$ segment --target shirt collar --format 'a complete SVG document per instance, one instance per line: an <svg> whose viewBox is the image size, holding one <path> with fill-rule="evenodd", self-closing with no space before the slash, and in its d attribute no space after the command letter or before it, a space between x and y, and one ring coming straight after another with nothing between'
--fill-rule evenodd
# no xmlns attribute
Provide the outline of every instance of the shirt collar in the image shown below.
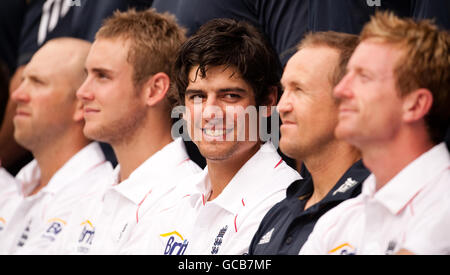
<svg viewBox="0 0 450 275"><path fill-rule="evenodd" d="M277 172L283 173L284 177L289 176L292 180L284 179L284 181L292 182L301 178L299 174L285 163L283 161L271 142L267 142L245 163L227 185L219 196L211 202L232 213L237 213L240 208L255 201L260 201L264 196L271 195L278 190L286 189L286 182L272 182L273 177L271 175ZM204 205L211 190L211 185L208 173L208 167L206 167L202 173L198 175L199 179L196 183L195 190L201 193L204 198Z"/></svg>
<svg viewBox="0 0 450 275"><path fill-rule="evenodd" d="M115 168L114 173L117 185L114 186L114 189L137 205L146 197L148 193L158 185L163 183L170 184L165 178L167 178L168 173L173 173L177 166L181 165L184 162L190 160L183 142L182 137L176 139L151 156L130 174L129 178L118 184L120 169L120 164Z"/></svg>
<svg viewBox="0 0 450 275"><path fill-rule="evenodd" d="M66 186L74 181L92 169L104 163L106 160L100 146L97 142L93 142L83 148L61 167L52 177L49 182L39 193L57 193ZM24 167L18 174L16 178L18 180L19 188L24 196L32 192L39 182L41 174L37 161L35 159Z"/></svg>
<svg viewBox="0 0 450 275"><path fill-rule="evenodd" d="M341 201L345 200L354 196L354 191L362 186L362 182L368 177L370 173L368 169L364 166L362 160L359 160L352 165L342 176L337 182L336 184L330 191L321 201L320 203L326 203L334 201ZM310 176L302 180L297 181L291 184L287 190L287 198L290 199L294 198L307 199L311 195L314 190L313 181L311 176Z"/></svg>
<svg viewBox="0 0 450 275"><path fill-rule="evenodd" d="M373 174L364 182L362 194L366 197L373 197L388 209L395 215L399 214L404 208L425 186L430 184L430 181L434 181L438 175L442 172L450 168L450 156L445 143L440 143L428 151L423 154L408 165L393 178L384 186L380 190L376 191L376 179Z"/></svg>

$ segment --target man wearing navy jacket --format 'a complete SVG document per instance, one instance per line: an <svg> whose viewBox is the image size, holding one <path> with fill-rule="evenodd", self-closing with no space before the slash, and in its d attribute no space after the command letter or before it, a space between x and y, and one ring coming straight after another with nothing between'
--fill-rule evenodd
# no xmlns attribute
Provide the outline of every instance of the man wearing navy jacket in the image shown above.
<svg viewBox="0 0 450 275"><path fill-rule="evenodd" d="M354 35L332 32L319 32L309 35L302 41L296 54L288 61L281 81L284 88L284 93L277 107L282 120L280 146L283 153L292 158L303 161L312 176L293 182L287 190L287 197L272 208L265 216L251 243L249 253L256 255L279 254L298 254L320 216L346 199L354 197L360 193L362 183L369 173L360 160L360 154L358 150L344 141L337 140L334 135L334 130L338 120L338 103L332 96L333 87L337 84L344 74L345 66L357 44L358 38Z"/></svg>

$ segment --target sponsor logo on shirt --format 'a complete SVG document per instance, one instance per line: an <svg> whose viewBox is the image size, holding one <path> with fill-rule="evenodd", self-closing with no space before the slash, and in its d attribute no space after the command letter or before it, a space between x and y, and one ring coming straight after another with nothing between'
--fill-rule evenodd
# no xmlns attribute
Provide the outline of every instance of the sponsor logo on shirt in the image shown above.
<svg viewBox="0 0 450 275"><path fill-rule="evenodd" d="M71 7L75 6L77 7L81 7L81 0L66 0L68 1L68 5Z"/></svg>
<svg viewBox="0 0 450 275"><path fill-rule="evenodd" d="M41 20L39 25L37 41L38 45L42 45L45 41L47 37L48 33L52 32L58 24L59 20L65 17L68 13L71 7L77 4L78 1L64 0L66 1L60 0L46 0L42 7L42 11Z"/></svg>
<svg viewBox="0 0 450 275"><path fill-rule="evenodd" d="M373 7L375 6L380 7L381 5L381 0L366 0L366 2L369 7Z"/></svg>
<svg viewBox="0 0 450 275"><path fill-rule="evenodd" d="M54 218L47 221L47 222L49 225L47 229L41 237L49 240L52 242L54 242L56 238L60 233L63 229L66 224L67 224L66 221L63 220L58 218Z"/></svg>
<svg viewBox="0 0 450 275"><path fill-rule="evenodd" d="M189 243L189 241L184 239L181 234L176 231L159 235L164 238L168 238L165 248L164 253L164 255L184 255Z"/></svg>
<svg viewBox="0 0 450 275"><path fill-rule="evenodd" d="M79 225L83 226L82 231L79 237L77 251L80 253L88 253L92 244L93 239L95 235L95 228L93 224L88 220L87 220L83 222Z"/></svg>
<svg viewBox="0 0 450 275"><path fill-rule="evenodd" d="M273 228L263 236L260 240L258 244L259 245L265 244L270 242L271 238L275 228Z"/></svg>
<svg viewBox="0 0 450 275"><path fill-rule="evenodd" d="M333 249L328 252L328 254L332 254L349 255L354 255L356 254L356 250L353 246L348 243L343 243L345 244L340 245Z"/></svg>
<svg viewBox="0 0 450 275"><path fill-rule="evenodd" d="M215 239L211 252L211 254L215 255L216 254L218 253L219 249L222 244L223 238L228 228L228 226L224 226L219 232L219 233Z"/></svg>
<svg viewBox="0 0 450 275"><path fill-rule="evenodd" d="M348 191L350 189L357 184L358 184L358 181L354 180L351 178L347 178L347 179L344 184L341 185L333 194L333 196L337 194L338 193L344 193Z"/></svg>

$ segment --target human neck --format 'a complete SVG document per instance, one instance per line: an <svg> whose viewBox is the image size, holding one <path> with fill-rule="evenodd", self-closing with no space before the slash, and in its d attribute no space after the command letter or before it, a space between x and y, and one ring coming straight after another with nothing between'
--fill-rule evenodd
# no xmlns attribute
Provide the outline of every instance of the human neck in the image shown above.
<svg viewBox="0 0 450 275"><path fill-rule="evenodd" d="M111 143L112 148L113 148L120 166L120 171L119 182L126 180L131 174L135 170L145 161L168 144L173 141L170 130L170 123L166 124L160 123L147 123L147 125L141 127L130 137L119 143Z"/></svg>
<svg viewBox="0 0 450 275"><path fill-rule="evenodd" d="M38 164L41 175L38 186L29 194L26 196L31 196L37 193L47 185L56 172L60 169L75 155L90 143L84 136L78 135L67 135L67 137L58 138L52 139L50 144L35 146L37 147L31 150Z"/></svg>
<svg viewBox="0 0 450 275"><path fill-rule="evenodd" d="M356 162L361 158L359 151L345 142L336 140L331 142L319 152L316 152L310 156L305 158L304 162L312 177L314 188L313 194L307 202L305 206L305 210L310 207L319 202L328 194L347 170Z"/></svg>
<svg viewBox="0 0 450 275"><path fill-rule="evenodd" d="M398 136L387 141L383 141L378 143L366 144L362 145L363 159L365 166L374 174L376 181L376 190L380 189L390 181L396 175L413 161L432 148L435 145L429 140L428 136L416 133L412 136L402 135L403 136Z"/></svg>
<svg viewBox="0 0 450 275"><path fill-rule="evenodd" d="M218 161L208 160L207 158L208 173L211 183L211 194L208 199L208 201L211 201L218 197L229 183L232 179L247 161L253 157L256 152L260 149L260 144L258 144L253 147L249 149L247 153L235 154L237 155L225 160Z"/></svg>

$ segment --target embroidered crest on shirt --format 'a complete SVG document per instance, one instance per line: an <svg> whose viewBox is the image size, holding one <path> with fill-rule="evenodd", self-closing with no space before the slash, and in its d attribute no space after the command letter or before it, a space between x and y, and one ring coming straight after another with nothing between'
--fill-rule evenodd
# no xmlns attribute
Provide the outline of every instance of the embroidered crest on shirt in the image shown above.
<svg viewBox="0 0 450 275"><path fill-rule="evenodd" d="M32 222L32 220L30 219L19 240L17 244L18 247L23 247L28 239L30 231L30 227Z"/></svg>
<svg viewBox="0 0 450 275"><path fill-rule="evenodd" d="M263 236L260 240L258 244L259 245L265 244L270 242L271 238L275 228L273 228Z"/></svg>
<svg viewBox="0 0 450 275"><path fill-rule="evenodd" d="M344 193L346 192L357 184L358 184L358 181L354 180L351 178L347 178L347 179L344 184L341 185L333 194L333 196L337 194L338 193Z"/></svg>
<svg viewBox="0 0 450 275"><path fill-rule="evenodd" d="M217 236L215 240L212 248L211 253L213 255L217 254L221 245L222 245L223 239L224 236L228 228L228 226L225 226L220 230L218 235Z"/></svg>

